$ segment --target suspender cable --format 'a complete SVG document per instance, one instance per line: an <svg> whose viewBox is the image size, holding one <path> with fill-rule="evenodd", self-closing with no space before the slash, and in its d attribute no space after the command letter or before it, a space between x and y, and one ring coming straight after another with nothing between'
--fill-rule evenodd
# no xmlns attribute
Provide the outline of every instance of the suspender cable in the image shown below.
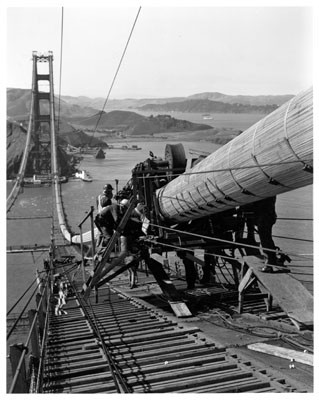
<svg viewBox="0 0 319 400"><path fill-rule="evenodd" d="M109 98L111 92L113 87L118 73L125 55L127 49L137 21L141 9L141 5L139 8L136 16L130 33L123 52L119 63L114 76L109 90L101 111L98 119L92 136L91 137L91 141L97 129L103 113Z"/></svg>
<svg viewBox="0 0 319 400"><path fill-rule="evenodd" d="M60 52L60 68L59 87L59 96L58 115L58 126L57 131L59 134L60 120L60 114L61 96L61 90L62 72L62 66L63 48L63 32L64 10L62 6L61 25L61 33Z"/></svg>

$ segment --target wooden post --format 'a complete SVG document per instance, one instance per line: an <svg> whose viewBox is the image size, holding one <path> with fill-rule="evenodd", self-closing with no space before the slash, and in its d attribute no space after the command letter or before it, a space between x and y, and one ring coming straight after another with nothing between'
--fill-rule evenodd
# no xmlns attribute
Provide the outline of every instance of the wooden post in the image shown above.
<svg viewBox="0 0 319 400"><path fill-rule="evenodd" d="M33 329L31 333L31 344L32 354L35 358L39 359L40 355L39 340L39 336L38 327L36 323L35 322ZM33 309L29 310L28 312L29 324L31 328L35 315L36 315L36 311Z"/></svg>
<svg viewBox="0 0 319 400"><path fill-rule="evenodd" d="M272 309L273 298L270 292L268 292L266 301L266 308L267 312L271 311Z"/></svg>
<svg viewBox="0 0 319 400"><path fill-rule="evenodd" d="M98 289L99 288L95 287L95 302L98 303Z"/></svg>
<svg viewBox="0 0 319 400"><path fill-rule="evenodd" d="M241 280L241 281L238 287L238 312L241 313L242 313L243 309L243 302L245 290L247 289L252 282L251 278L252 278L253 273L252 269L249 268L248 270Z"/></svg>
<svg viewBox="0 0 319 400"><path fill-rule="evenodd" d="M171 271L169 262L170 261L166 258L163 259L163 263L164 271L165 269L169 277L171 275Z"/></svg>
<svg viewBox="0 0 319 400"><path fill-rule="evenodd" d="M10 346L10 358L12 370L12 374L13 378L15 376L24 347L22 343L11 345ZM25 362L23 359L15 385L13 389L13 393L28 393L26 374Z"/></svg>

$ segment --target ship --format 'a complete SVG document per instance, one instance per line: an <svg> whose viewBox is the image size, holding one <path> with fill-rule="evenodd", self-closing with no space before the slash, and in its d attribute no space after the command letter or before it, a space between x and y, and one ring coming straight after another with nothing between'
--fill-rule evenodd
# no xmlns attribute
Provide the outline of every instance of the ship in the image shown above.
<svg viewBox="0 0 319 400"><path fill-rule="evenodd" d="M49 175L39 175L35 174L31 177L25 177L23 181L23 186L26 187L35 187L50 186L52 183L52 177ZM67 177L63 176L59 176L59 183L65 183L68 181Z"/></svg>
<svg viewBox="0 0 319 400"><path fill-rule="evenodd" d="M108 145L108 149L126 150L131 150L135 151L137 150L141 150L142 148L137 145L131 145L131 146L127 144L125 145L120 145L122 146L114 145Z"/></svg>
<svg viewBox="0 0 319 400"><path fill-rule="evenodd" d="M93 180L88 171L84 170L80 170L82 171L77 171L75 174L75 178L78 178L85 182L92 182Z"/></svg>

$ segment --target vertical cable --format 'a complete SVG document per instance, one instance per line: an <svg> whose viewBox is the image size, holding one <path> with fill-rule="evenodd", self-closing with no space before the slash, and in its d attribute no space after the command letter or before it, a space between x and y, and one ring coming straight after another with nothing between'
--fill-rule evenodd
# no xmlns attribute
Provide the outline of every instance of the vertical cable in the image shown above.
<svg viewBox="0 0 319 400"><path fill-rule="evenodd" d="M139 8L136 16L130 33L124 49L121 58L114 76L111 85L104 103L102 108L98 119L92 136L90 142L94 136L98 127L100 121L108 100L112 89L114 85L115 81L116 78L120 68L127 49L129 43L135 27L141 8L141 5Z"/></svg>
<svg viewBox="0 0 319 400"><path fill-rule="evenodd" d="M58 127L57 132L59 135L60 117L60 113L61 95L61 90L62 72L62 62L63 44L63 28L64 10L62 6L61 25L61 32L60 51L60 68L59 87L59 97L58 116Z"/></svg>

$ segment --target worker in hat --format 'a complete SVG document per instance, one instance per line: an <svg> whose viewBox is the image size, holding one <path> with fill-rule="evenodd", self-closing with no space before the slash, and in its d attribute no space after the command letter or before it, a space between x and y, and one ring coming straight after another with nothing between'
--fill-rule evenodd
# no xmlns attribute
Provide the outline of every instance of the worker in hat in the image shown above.
<svg viewBox="0 0 319 400"><path fill-rule="evenodd" d="M110 271L123 262L125 258L129 255L129 251L132 250L132 245L135 239L143 235L142 228L142 219L137 216L133 210L131 215L126 224L120 236L120 253L113 259L111 263L106 266L102 272L101 278ZM95 219L95 223L103 236L103 241L102 246L105 247L116 229L128 208L129 204L129 200L123 199L117 204L113 204L102 209ZM97 255L97 260L99 260L100 252Z"/></svg>
<svg viewBox="0 0 319 400"><path fill-rule="evenodd" d="M100 212L104 206L105 207L108 206L112 204L113 192L114 189L113 188L111 184L106 184L103 189L103 193L98 196L96 200L97 200L97 208L98 212Z"/></svg>
<svg viewBox="0 0 319 400"><path fill-rule="evenodd" d="M95 224L100 232L100 237L98 240L97 247L102 244L102 247L105 247L112 236L123 216L126 210L129 201L127 199L123 199L120 203L116 204L111 204L101 208L101 209L96 216L94 220Z"/></svg>

